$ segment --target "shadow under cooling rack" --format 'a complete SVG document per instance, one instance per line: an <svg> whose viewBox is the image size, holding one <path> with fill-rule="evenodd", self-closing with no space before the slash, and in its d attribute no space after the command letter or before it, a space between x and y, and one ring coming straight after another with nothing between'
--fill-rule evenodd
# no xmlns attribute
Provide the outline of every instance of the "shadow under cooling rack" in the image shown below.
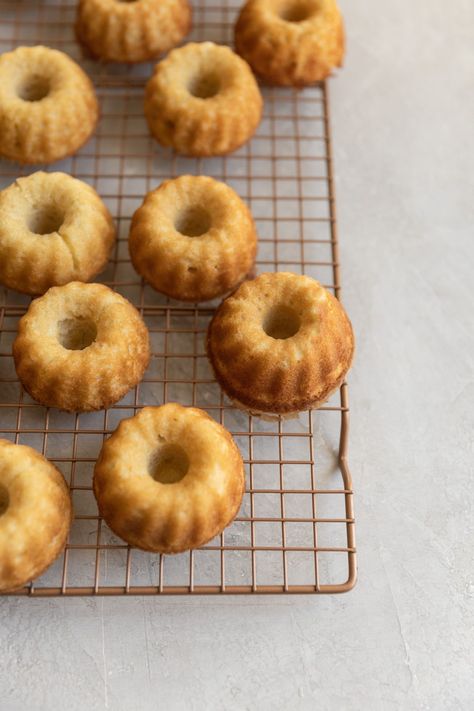
<svg viewBox="0 0 474 711"><path fill-rule="evenodd" d="M23 391L15 375L11 350L18 322L30 299L0 288L0 436L37 448L60 468L70 485L76 515L65 552L43 576L15 594L32 596L79 595L257 593L331 593L348 591L356 579L355 539L351 480L347 465L349 411L347 384L324 406L290 420L265 421L232 408L214 380L204 351L204 334L216 304L188 305L166 299L144 284L131 267L126 244L131 217L147 192L167 178L183 174L207 174L230 184L253 211L259 235L258 271L291 271L315 277L340 297L339 266L332 169L328 90L326 84L299 91L262 87L265 103L264 117L254 139L231 156L209 159L184 159L157 145L149 136L143 115L143 87L152 65L133 67L100 65L83 58L72 34L76 2L0 2L0 53L22 44L41 43L61 49L80 62L94 80L101 105L101 118L96 134L76 156L44 169L65 171L95 186L116 219L119 236L114 253L100 280L130 299L141 312L150 331L153 355L143 382L115 406L101 413L74 415L40 407ZM91 485L94 464L103 441L124 417L132 416L140 407L172 401L199 406L230 430L242 452L246 468L246 492L238 517L221 535L199 550L175 556L154 555L131 549L115 536L99 517ZM230 43L237 6L228 3L218 7L202 2L195 6L192 39ZM0 160L0 189L40 167L24 169Z"/></svg>

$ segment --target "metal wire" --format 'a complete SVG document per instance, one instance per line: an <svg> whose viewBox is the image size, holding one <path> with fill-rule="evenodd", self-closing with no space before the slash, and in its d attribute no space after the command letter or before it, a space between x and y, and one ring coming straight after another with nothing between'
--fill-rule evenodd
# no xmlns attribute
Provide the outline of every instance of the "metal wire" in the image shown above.
<svg viewBox="0 0 474 711"><path fill-rule="evenodd" d="M346 383L327 405L292 420L265 421L234 409L214 381L204 350L205 330L216 304L190 305L168 300L143 283L130 266L127 248L129 220L147 192L165 179L184 173L208 174L233 186L252 208L260 237L258 271L287 270L314 276L340 297L340 278L333 179L328 84L300 91L263 87L265 114L255 139L231 156L212 159L184 159L157 145L149 136L143 115L143 87L152 66L99 65L83 58L74 38L75 1L24 0L20 3L0 1L0 52L38 43L62 49L81 63L94 80L103 113L96 134L77 155L45 170L63 170L93 185L111 209L120 232L116 248L101 280L131 300L142 314L150 330L153 356L143 382L116 405L103 413L71 415L40 407L22 390L14 370L11 349L18 322L30 299L0 288L0 436L36 447L60 468L69 482L76 515L65 552L46 574L16 594L29 596L155 594L334 593L348 591L355 583L356 567L352 485L347 462L349 413ZM98 515L91 487L93 467L102 442L124 418L146 405L160 404L169 400L202 407L232 432L243 454L247 472L247 486L241 511L231 526L202 549L176 556L150 555L130 548L112 533ZM191 39L230 43L237 7L232 0L218 7L201 0L194 8L194 27ZM25 169L0 160L0 189L39 167Z"/></svg>

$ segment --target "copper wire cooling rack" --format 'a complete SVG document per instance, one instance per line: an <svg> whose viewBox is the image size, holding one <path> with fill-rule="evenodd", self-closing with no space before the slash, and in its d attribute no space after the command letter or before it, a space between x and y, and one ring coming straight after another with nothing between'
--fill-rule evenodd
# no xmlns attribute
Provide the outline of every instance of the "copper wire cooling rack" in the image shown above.
<svg viewBox="0 0 474 711"><path fill-rule="evenodd" d="M130 265L126 242L131 217L146 193L164 179L181 174L207 174L230 184L249 203L256 221L260 239L258 271L286 270L313 276L339 296L340 288L327 83L301 92L263 87L265 114L254 140L231 156L206 160L181 158L158 146L149 136L143 116L143 87L152 67L103 66L83 58L73 36L75 1L0 1L0 52L8 51L22 44L43 44L61 49L80 62L93 79L101 102L101 119L95 136L76 156L46 169L64 171L92 184L104 199L118 224L119 240L102 281L130 299L141 312L150 330L153 356L143 382L115 406L102 413L71 415L38 406L22 389L16 377L10 350L18 322L30 299L0 288L0 436L37 448L61 469L70 485L76 516L65 552L47 573L17 593L34 597L64 595L258 593L332 593L348 591L355 583L356 569L352 487L347 461L349 411L346 383L327 405L292 420L266 421L234 409L215 383L205 354L204 337L215 304L187 305L160 296L140 280ZM243 505L233 524L202 549L175 556L152 555L129 548L99 518L91 486L93 467L103 441L124 417L132 416L143 405L156 405L172 400L202 408L232 432L246 461L247 483ZM231 4L213 5L202 2L194 7L193 40L232 43L232 26L238 8ZM0 189L34 169L0 161Z"/></svg>

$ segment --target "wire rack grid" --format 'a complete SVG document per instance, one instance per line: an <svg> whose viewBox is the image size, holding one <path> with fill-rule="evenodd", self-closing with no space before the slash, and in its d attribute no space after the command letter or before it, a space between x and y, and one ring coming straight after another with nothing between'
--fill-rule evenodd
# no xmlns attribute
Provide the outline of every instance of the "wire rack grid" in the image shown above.
<svg viewBox="0 0 474 711"><path fill-rule="evenodd" d="M65 552L43 576L16 593L33 597L63 595L261 593L337 593L352 589L356 578L355 540L352 485L347 460L349 410L346 383L326 405L290 420L267 421L233 408L215 382L206 357L204 343L206 329L216 303L186 305L158 295L135 274L128 258L127 239L131 216L147 192L164 179L182 174L207 174L230 184L251 207L260 237L257 271L292 271L316 277L339 297L340 288L327 83L300 91L262 87L265 104L264 118L253 140L231 156L209 159L180 158L151 140L143 116L143 88L152 66L99 65L83 57L74 37L75 1L25 0L21 2L0 0L0 52L40 43L61 49L80 62L94 81L101 105L101 118L96 134L76 156L45 169L61 170L94 185L110 209L118 227L118 242L101 280L132 301L141 312L150 331L153 356L144 380L119 403L102 413L72 415L38 406L22 389L16 377L11 352L18 322L30 299L0 288L0 436L38 449L61 469L70 486L76 516ZM129 417L144 405L156 405L172 400L202 408L231 431L244 457L247 480L245 497L237 518L221 535L200 549L176 556L153 555L132 549L115 536L99 517L91 487L93 467L103 441L124 417ZM238 7L230 0L217 7L202 0L194 8L193 39L232 44L232 29ZM0 189L39 167L25 169L0 160Z"/></svg>

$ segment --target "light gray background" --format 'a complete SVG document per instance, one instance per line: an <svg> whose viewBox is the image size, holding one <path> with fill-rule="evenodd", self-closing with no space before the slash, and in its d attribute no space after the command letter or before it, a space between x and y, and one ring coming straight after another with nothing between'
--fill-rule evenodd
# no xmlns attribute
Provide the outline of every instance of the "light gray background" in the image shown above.
<svg viewBox="0 0 474 711"><path fill-rule="evenodd" d="M6 599L0 600L0 708L4 711L19 709L164 709L227 710L331 709L472 709L474 705L474 498L469 477L473 458L473 348L474 274L473 227L474 5L471 0L368 0L364 2L341 1L348 30L347 66L331 84L339 224L342 250L344 298L358 335L358 360L350 379L352 412L351 459L355 491L359 557L359 584L348 596L327 598L95 599L43 600Z"/></svg>

